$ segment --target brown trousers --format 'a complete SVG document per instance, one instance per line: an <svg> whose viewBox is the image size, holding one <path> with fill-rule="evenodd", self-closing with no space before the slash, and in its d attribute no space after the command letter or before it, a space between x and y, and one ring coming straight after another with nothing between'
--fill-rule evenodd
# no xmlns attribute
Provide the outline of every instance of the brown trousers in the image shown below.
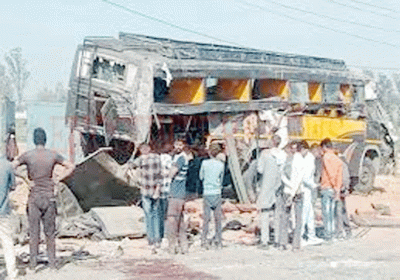
<svg viewBox="0 0 400 280"><path fill-rule="evenodd" d="M56 207L55 199L42 196L36 196L34 197L30 197L28 201L28 210L29 232L30 257L31 265L35 266L37 263L37 259L40 240L40 223L43 223L44 232L46 237L47 249L49 265L54 267L55 263L55 229Z"/></svg>

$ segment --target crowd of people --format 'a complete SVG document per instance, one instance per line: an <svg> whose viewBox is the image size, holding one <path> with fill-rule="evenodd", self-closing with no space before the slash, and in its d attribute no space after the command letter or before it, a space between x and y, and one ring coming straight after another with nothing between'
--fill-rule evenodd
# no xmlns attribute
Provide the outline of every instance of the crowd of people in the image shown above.
<svg viewBox="0 0 400 280"><path fill-rule="evenodd" d="M281 139L278 135L274 135L266 148L261 151L257 160L257 171L261 176L258 182L257 207L259 211L260 231L259 248L266 249L272 245L282 250L288 249L290 243L292 250L298 250L303 246L320 244L328 239L351 237L351 230L347 214L345 199L349 189L350 177L346 161L338 156L329 139L323 140L319 145L313 144L310 148L306 141L296 141L288 143L284 148L280 148ZM149 144L141 144L138 149L139 153L131 158L127 164L128 170L136 170L136 178L141 190L141 205L144 211L147 237L152 253L157 253L164 243L169 244L164 247L172 254L188 252L187 223L185 216L185 203L193 196L203 198L203 224L201 236L201 247L208 249L212 246L218 249L222 248L222 223L223 217L222 206L223 202L222 197L223 181L226 174L228 157L220 143L211 143L206 151L189 149L184 139L176 139L173 145L167 144L156 150ZM56 264L55 247L55 222L56 212L53 171L56 164L64 166L69 173L75 167L63 159L61 155L45 148L46 134L42 128L36 128L33 134L35 149L28 151L17 157L18 153L14 135L7 136L6 155L1 158L0 179L0 235L5 253L7 272L11 280L17 275L10 222L9 194L15 187L15 170L18 166L26 165L30 188L28 207L30 266L33 270L37 264L41 222L46 238L49 266L55 268ZM314 209L317 196L320 196L323 224L323 236L316 236ZM215 224L215 234L212 240L208 238L209 226L213 213ZM270 233L271 227L274 231L273 238Z"/></svg>
<svg viewBox="0 0 400 280"><path fill-rule="evenodd" d="M277 135L272 138L271 147L262 152L258 161L258 172L263 175L258 197L257 204L260 211L261 243L261 248L268 248L270 243L282 250L288 249L289 234L292 238L292 250L298 250L303 246L319 244L333 238L347 238L351 236L351 230L347 213L345 199L349 192L350 179L348 167L346 161L338 156L332 145L330 139L323 140L320 145L315 144L310 147L306 141L290 142L283 149L279 149L280 139ZM317 237L315 223L315 204L318 194L320 195L323 225L323 234ZM274 240L269 240L270 220L272 216L274 221Z"/></svg>
<svg viewBox="0 0 400 280"><path fill-rule="evenodd" d="M139 155L133 158L128 162L129 168L136 169L142 197L141 201L145 216L147 236L152 252L155 253L160 249L163 238L168 241L168 251L173 254L178 253L184 254L188 251L187 228L184 212L185 203L190 195L202 192L204 203L204 222L202 238L202 246L207 247L210 242L207 238L208 226L213 211L216 223L216 234L213 243L218 247L222 247L222 196L222 182L226 164L220 155L222 151L219 144L212 144L208 150L208 155L191 151L183 139L177 139L173 146L165 145L157 151L148 144L141 144L139 148Z"/></svg>
<svg viewBox="0 0 400 280"><path fill-rule="evenodd" d="M294 141L279 149L281 140L278 135L274 135L266 148L262 150L257 161L257 172L261 175L258 183L257 206L259 211L260 231L260 248L265 249L272 245L283 250L288 249L290 242L292 250L298 250L303 246L319 244L333 238L345 238L352 235L346 210L345 198L349 189L350 179L346 161L338 156L329 139L323 140L320 145L314 144L310 147L306 141ZM188 251L187 226L184 213L185 203L194 191L203 198L203 223L201 237L201 247L208 249L212 246L222 248L222 191L227 155L220 144L211 143L206 154L193 153L188 147L183 139L178 139L172 145L165 145L160 149L152 149L149 144L142 144L139 148L139 155L129 161L130 168L137 169L137 175L142 194L142 205L145 215L148 241L153 253L157 253L164 239L168 242L168 250L171 254L180 253L184 254ZM317 196L321 196L321 204L324 228L323 233L317 237L315 223L315 205ZM208 240L209 224L214 213L215 236ZM275 234L269 234L272 228ZM187 192L191 188L192 192Z"/></svg>

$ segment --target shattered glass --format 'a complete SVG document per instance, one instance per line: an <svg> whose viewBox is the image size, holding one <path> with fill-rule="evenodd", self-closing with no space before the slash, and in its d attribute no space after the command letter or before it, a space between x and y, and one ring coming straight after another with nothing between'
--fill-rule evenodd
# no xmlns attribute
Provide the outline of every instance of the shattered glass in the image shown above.
<svg viewBox="0 0 400 280"><path fill-rule="evenodd" d="M290 82L289 84L290 90L289 102L300 103L305 103L309 102L308 83L309 82Z"/></svg>
<svg viewBox="0 0 400 280"><path fill-rule="evenodd" d="M325 85L324 83L323 94L323 101L327 103L337 103L341 101L341 98L342 94L340 90L340 84L336 83L326 83Z"/></svg>
<svg viewBox="0 0 400 280"><path fill-rule="evenodd" d="M125 78L125 65L100 57L96 57L93 62L92 72L92 76L93 78L102 80L108 82L123 82Z"/></svg>

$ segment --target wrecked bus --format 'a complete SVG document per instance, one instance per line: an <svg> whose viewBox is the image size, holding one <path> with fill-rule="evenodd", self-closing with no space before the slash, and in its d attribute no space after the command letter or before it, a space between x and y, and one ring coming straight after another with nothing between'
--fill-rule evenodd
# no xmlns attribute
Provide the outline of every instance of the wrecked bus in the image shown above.
<svg viewBox="0 0 400 280"><path fill-rule="evenodd" d="M362 75L349 71L342 60L278 53L231 46L182 41L132 34L120 33L118 37L87 37L77 50L71 74L68 97L67 120L71 129L71 157L93 153L101 147L112 146L111 156L121 165L129 159L138 144L151 140L160 145L172 141L177 135L186 137L189 143L201 143L220 140L225 143L230 171L239 200L245 202L254 201L256 192L247 178L252 161L260 148L264 147L273 133L279 134L283 140L282 145L293 139L304 139L310 143L318 143L326 137L330 137L335 146L346 158L349 164L353 185L362 190L371 189L376 174L388 164L393 164L393 143L384 124L369 118L364 102L365 86L369 81Z"/></svg>

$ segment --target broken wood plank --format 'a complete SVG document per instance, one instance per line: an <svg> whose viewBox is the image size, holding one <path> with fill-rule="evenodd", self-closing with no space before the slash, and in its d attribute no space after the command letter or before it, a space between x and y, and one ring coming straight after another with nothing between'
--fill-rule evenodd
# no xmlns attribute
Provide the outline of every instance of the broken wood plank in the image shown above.
<svg viewBox="0 0 400 280"><path fill-rule="evenodd" d="M226 145L228 152L228 163L231 173L232 178L237 195L241 203L248 203L250 202L247 191L246 187L240 167L239 159L236 146L235 144L235 140L232 135L232 122L228 122L225 126L227 134L226 141Z"/></svg>

